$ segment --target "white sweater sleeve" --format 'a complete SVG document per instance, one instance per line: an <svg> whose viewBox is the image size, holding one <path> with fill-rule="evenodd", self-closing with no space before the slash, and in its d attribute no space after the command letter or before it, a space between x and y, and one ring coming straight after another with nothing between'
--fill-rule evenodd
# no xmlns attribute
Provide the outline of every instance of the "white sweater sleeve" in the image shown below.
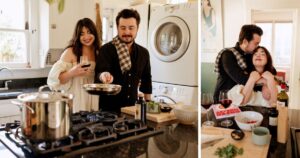
<svg viewBox="0 0 300 158"><path fill-rule="evenodd" d="M241 104L244 98L243 94L241 92L244 86L242 85L236 85L227 92L228 98L232 100L232 104L236 106L241 106Z"/></svg>
<svg viewBox="0 0 300 158"><path fill-rule="evenodd" d="M72 84L72 79L67 82L68 83L62 84L60 83L59 76L61 73L67 71L73 67L73 64L60 60L56 62L51 69L48 75L47 82L51 89L60 90L69 90Z"/></svg>

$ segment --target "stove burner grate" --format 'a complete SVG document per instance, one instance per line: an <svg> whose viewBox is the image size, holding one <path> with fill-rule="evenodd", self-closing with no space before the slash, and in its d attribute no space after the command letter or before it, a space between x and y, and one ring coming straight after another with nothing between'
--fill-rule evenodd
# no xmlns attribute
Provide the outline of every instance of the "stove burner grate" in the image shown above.
<svg viewBox="0 0 300 158"><path fill-rule="evenodd" d="M81 140L85 145L89 145L95 143L99 143L99 142L103 143L112 139L116 139L117 137L117 136L113 131L112 127L107 126L103 126L102 122L97 124L95 124L88 126L80 131L78 132L79 140Z"/></svg>
<svg viewBox="0 0 300 158"><path fill-rule="evenodd" d="M132 119L126 119L114 123L113 126L114 131L117 133L119 137L122 137L132 135L136 135L143 132L147 131L148 127L140 120Z"/></svg>
<svg viewBox="0 0 300 158"><path fill-rule="evenodd" d="M21 132L17 132L21 129L19 120L12 123L8 123L0 126L0 140L4 146L18 157L52 157L64 155L72 155L80 153L84 153L98 149L123 143L163 133L161 131L157 131L152 128L148 128L142 121L133 119L119 118L117 115L106 112L88 112L82 111L72 115L71 121L72 121L71 135L58 140L51 141L35 140L28 139L23 136Z"/></svg>

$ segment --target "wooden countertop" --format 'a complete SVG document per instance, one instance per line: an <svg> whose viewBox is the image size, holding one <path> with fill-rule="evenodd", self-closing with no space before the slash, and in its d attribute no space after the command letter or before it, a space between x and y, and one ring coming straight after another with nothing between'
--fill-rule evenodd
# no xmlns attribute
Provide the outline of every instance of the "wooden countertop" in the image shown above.
<svg viewBox="0 0 300 158"><path fill-rule="evenodd" d="M256 158L266 158L268 153L270 143L267 144L262 146L256 145L252 143L251 138L251 132L243 132L245 133L245 137L241 140L237 141L237 140L232 139L230 135L233 130L231 129L222 128L214 127L202 127L201 130L201 134L203 135L207 134L208 135L219 135L225 138L212 146L205 148L201 150L201 157L204 158L212 158L216 157L217 158L218 156L214 154L218 147L223 147L228 145L229 143L234 145L238 148L243 148L244 152L242 153L244 154L237 156L243 158L248 158L253 157L254 154Z"/></svg>

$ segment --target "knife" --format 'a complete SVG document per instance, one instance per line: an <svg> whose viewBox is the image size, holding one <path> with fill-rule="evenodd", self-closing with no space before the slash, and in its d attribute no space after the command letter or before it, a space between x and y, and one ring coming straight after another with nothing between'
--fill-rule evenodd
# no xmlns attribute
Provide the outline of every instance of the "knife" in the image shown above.
<svg viewBox="0 0 300 158"><path fill-rule="evenodd" d="M219 139L212 140L201 144L201 149L204 149L208 147L213 146L217 143L224 139L225 138L217 138Z"/></svg>

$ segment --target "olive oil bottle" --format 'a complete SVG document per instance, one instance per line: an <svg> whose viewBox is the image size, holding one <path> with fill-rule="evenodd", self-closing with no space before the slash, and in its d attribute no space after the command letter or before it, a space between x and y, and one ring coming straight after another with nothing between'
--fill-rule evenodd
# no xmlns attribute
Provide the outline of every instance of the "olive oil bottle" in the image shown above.
<svg viewBox="0 0 300 158"><path fill-rule="evenodd" d="M281 86L281 90L279 94L278 92L277 99L277 105L284 107L288 107L288 102L289 98L286 92L286 85L283 83L281 83L280 88Z"/></svg>

